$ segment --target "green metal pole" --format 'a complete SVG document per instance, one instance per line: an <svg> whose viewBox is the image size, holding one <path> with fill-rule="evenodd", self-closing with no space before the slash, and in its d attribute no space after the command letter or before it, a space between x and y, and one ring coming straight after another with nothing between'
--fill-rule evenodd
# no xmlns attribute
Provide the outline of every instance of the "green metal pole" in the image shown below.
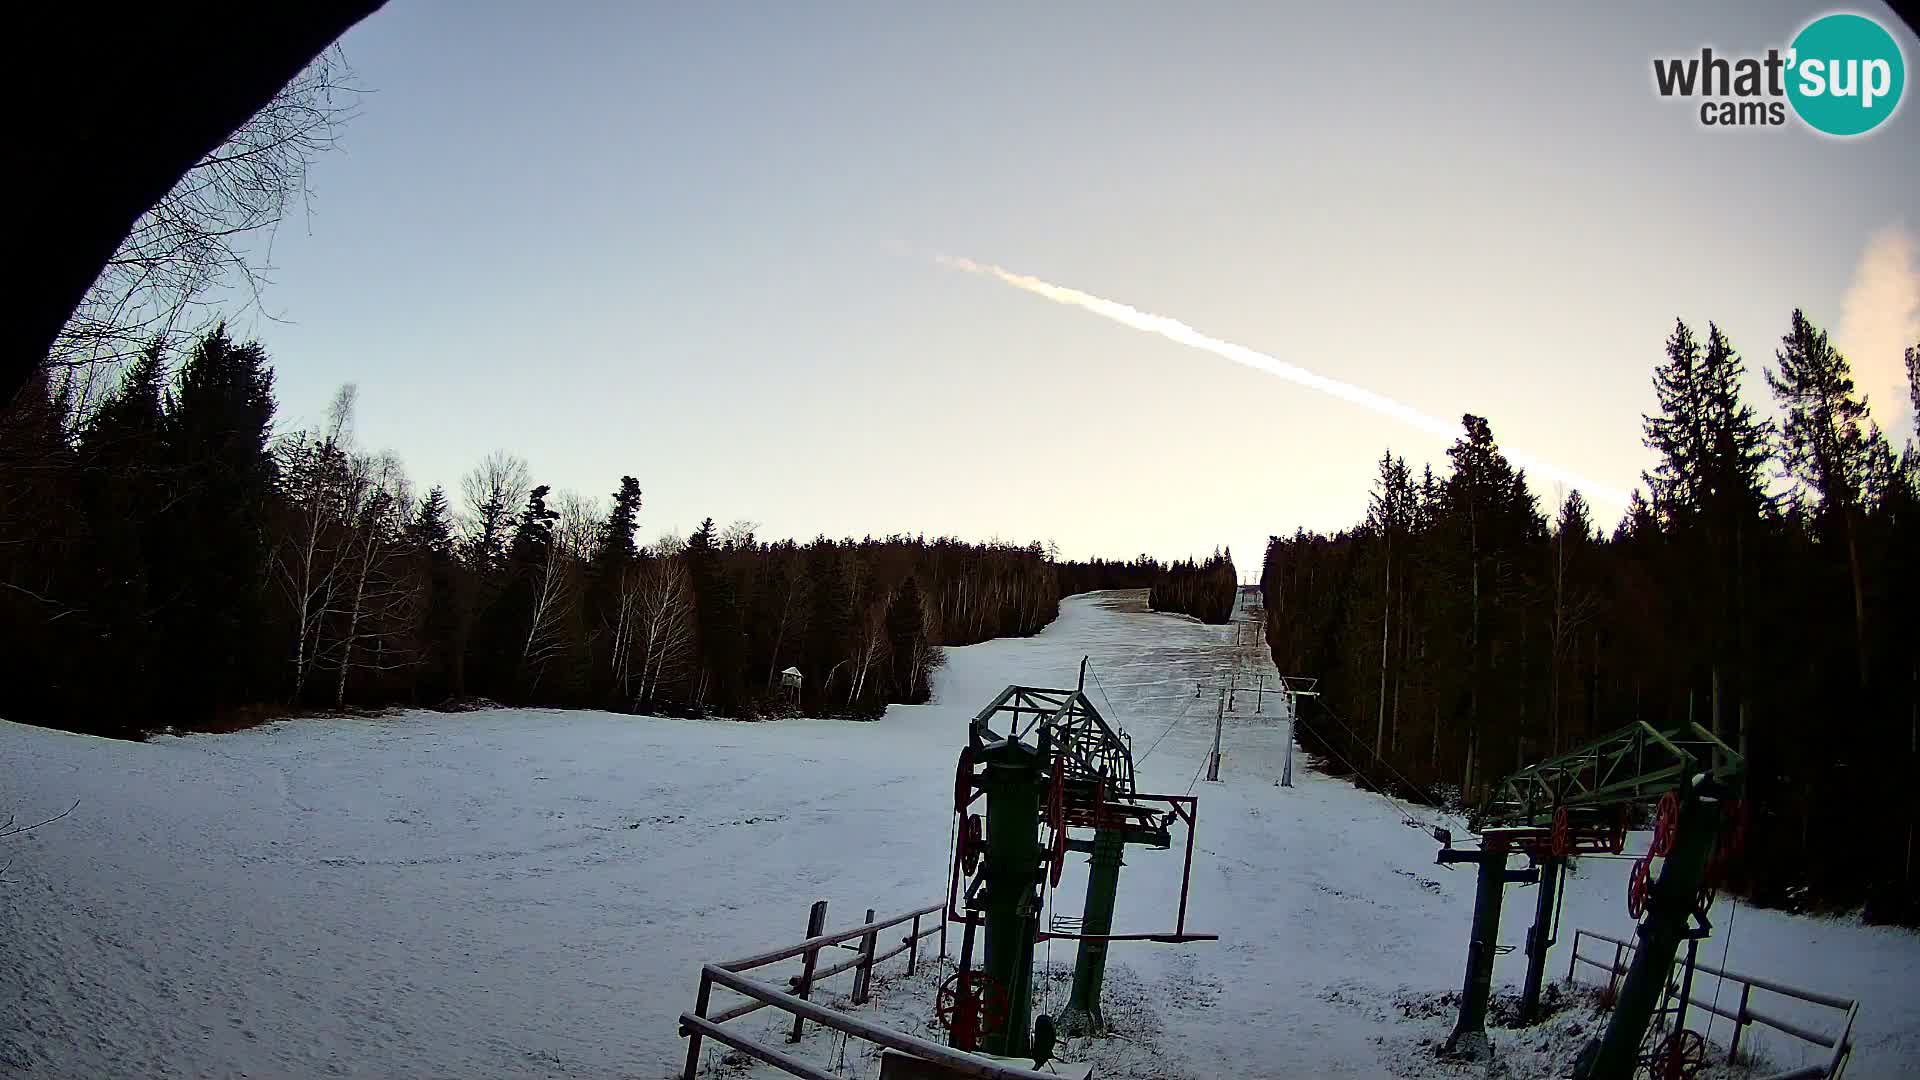
<svg viewBox="0 0 1920 1080"><path fill-rule="evenodd" d="M1476 897L1460 1015L1444 1047L1446 1053L1477 1059L1485 1057L1488 1051L1485 1029L1485 1020L1490 994L1502 904L1507 877L1506 870L1507 852L1505 839L1487 834L1477 860L1478 869Z"/></svg>
<svg viewBox="0 0 1920 1080"><path fill-rule="evenodd" d="M1520 1024L1528 1027L1537 1021L1545 966L1548 953L1553 943L1551 923L1563 859L1550 857L1539 861L1540 874L1534 922L1527 935L1528 966L1525 978L1520 1009Z"/></svg>
<svg viewBox="0 0 1920 1080"><path fill-rule="evenodd" d="M1119 830L1102 828L1094 836L1088 885L1081 927L1082 935L1105 935L1111 932L1118 883L1125 845L1124 834ZM1069 1034L1092 1034L1104 1031L1104 1018L1099 1004L1109 941L1084 936L1079 944L1069 1002L1061 1025Z"/></svg>
<svg viewBox="0 0 1920 1080"><path fill-rule="evenodd" d="M1703 798L1689 792L1682 800L1674 846L1650 891L1646 915L1636 931L1639 941L1607 1028L1587 1071L1576 1073L1584 1080L1628 1080L1635 1069L1640 1047L1681 941L1685 940L1699 885L1718 839L1722 807L1718 798Z"/></svg>
<svg viewBox="0 0 1920 1080"><path fill-rule="evenodd" d="M1009 739L979 754L986 763L984 784L987 800L985 878L981 900L984 916L985 941L982 971L1006 993L1006 1017L998 1029L985 1035L981 1045L987 1052L1018 1057L1026 1052L1030 1038L1031 965L1033 939L1038 927L1039 907L1036 894L1040 871L1038 829L1043 753L1024 744Z"/></svg>

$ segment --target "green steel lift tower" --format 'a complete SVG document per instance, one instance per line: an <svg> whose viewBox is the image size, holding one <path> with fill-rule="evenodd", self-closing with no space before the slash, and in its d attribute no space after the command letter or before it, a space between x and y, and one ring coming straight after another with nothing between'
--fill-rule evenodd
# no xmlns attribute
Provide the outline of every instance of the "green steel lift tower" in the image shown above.
<svg viewBox="0 0 1920 1080"><path fill-rule="evenodd" d="M1522 1023L1536 1021L1547 953L1551 947L1560 873L1567 858L1582 853L1621 853L1632 805L1655 805L1651 852L1637 862L1630 881L1629 910L1638 921L1639 944L1604 1035L1583 1054L1576 1075L1582 1080L1625 1080L1646 1058L1640 1048L1681 941L1702 939L1712 929L1704 915L1712 881L1739 840L1744 809L1726 810L1744 774L1742 757L1697 723L1664 733L1639 722L1575 750L1528 767L1500 781L1472 819L1482 841L1478 849L1455 849L1444 830L1436 830L1441 864L1472 863L1478 867L1478 884L1459 1019L1444 1049L1473 1057L1485 1049L1485 1024L1505 884L1538 882L1535 917L1526 939L1527 968L1521 1003ZM1508 857L1524 853L1532 865L1510 870ZM1682 1040L1670 1040L1676 1054Z"/></svg>
<svg viewBox="0 0 1920 1080"><path fill-rule="evenodd" d="M954 1047L1017 1057L1028 1053L1033 993L1031 976L1035 943L1053 938L1079 940L1071 994L1059 1022L1065 1031L1090 1032L1101 1030L1100 994L1108 945L1114 940L1194 941L1218 937L1184 931L1187 884L1183 876L1179 916L1174 931L1115 935L1112 920L1124 848L1129 845L1168 849L1174 820L1187 824L1186 870L1190 875L1196 800L1189 796L1157 796L1136 791L1130 741L1108 723L1082 691L1010 685L973 719L956 775L955 802L958 821L947 918L964 924L960 969L942 989L938 1010ZM1057 885L1069 850L1091 855L1088 889L1079 926L1071 931L1040 924L1048 891ZM984 937L978 969L973 963L976 928ZM984 817L971 809L984 800Z"/></svg>

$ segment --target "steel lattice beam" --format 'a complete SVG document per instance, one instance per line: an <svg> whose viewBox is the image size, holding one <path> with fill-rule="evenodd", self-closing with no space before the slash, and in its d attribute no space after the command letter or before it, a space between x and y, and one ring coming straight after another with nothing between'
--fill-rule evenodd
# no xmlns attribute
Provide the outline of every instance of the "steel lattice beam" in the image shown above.
<svg viewBox="0 0 1920 1080"><path fill-rule="evenodd" d="M1665 733L1639 721L1580 748L1529 766L1497 782L1475 817L1475 829L1549 825L1557 808L1577 812L1643 801L1680 788L1688 778L1702 774L1724 782L1737 776L1745 765L1740 755L1696 722Z"/></svg>
<svg viewBox="0 0 1920 1080"><path fill-rule="evenodd" d="M996 715L1009 715L1008 737L1025 736L1040 726L1049 730L1052 749L1066 760L1068 780L1090 793L1104 778L1109 800L1127 800L1136 792L1130 742L1108 723L1089 698L1079 690L1009 686L975 716L972 725L976 734L987 739L1000 739L991 726Z"/></svg>

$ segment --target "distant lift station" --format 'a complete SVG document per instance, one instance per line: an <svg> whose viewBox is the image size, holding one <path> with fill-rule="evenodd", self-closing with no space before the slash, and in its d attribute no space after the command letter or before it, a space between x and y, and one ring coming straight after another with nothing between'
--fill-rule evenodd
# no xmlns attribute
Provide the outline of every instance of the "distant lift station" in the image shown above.
<svg viewBox="0 0 1920 1080"><path fill-rule="evenodd" d="M1016 1057L1043 1057L1055 1029L1071 1034L1103 1031L1100 994L1109 942L1129 940L1180 942L1218 939L1216 934L1188 933L1185 921L1198 800L1190 796L1152 795L1136 790L1132 750L1081 690L1008 686L972 720L957 766L954 800L957 823L946 918L964 925L959 969L941 990L937 1011L953 1048ZM1173 930L1114 934L1111 923L1126 846L1170 849L1174 822L1187 826L1179 910ZM1069 1001L1059 1018L1041 1017L1037 1038L1031 1017L1034 945L1051 938L1079 941ZM1069 852L1086 852L1091 858L1087 891L1078 928L1041 924L1047 893L1058 885ZM976 931L983 939L975 965Z"/></svg>

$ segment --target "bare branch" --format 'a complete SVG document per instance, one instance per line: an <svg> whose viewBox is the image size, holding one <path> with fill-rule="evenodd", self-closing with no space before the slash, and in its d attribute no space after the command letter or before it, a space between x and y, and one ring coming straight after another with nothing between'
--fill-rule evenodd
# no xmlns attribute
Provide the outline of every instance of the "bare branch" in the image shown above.
<svg viewBox="0 0 1920 1080"><path fill-rule="evenodd" d="M237 288L256 309L268 280L271 232L294 206L306 207L306 173L318 156L335 146L341 128L355 116L353 75L338 47L327 50L216 150L201 160L131 230L61 331L47 357L50 366L65 369L116 368L153 342L205 322L202 301L217 287ZM73 408L82 415L99 397L95 382L80 376L68 382L83 391Z"/></svg>
<svg viewBox="0 0 1920 1080"><path fill-rule="evenodd" d="M0 826L0 839L11 838L34 830L57 821L69 815L81 803L78 799L65 811L32 825L17 828L12 825L13 818L10 816L5 826Z"/></svg>

